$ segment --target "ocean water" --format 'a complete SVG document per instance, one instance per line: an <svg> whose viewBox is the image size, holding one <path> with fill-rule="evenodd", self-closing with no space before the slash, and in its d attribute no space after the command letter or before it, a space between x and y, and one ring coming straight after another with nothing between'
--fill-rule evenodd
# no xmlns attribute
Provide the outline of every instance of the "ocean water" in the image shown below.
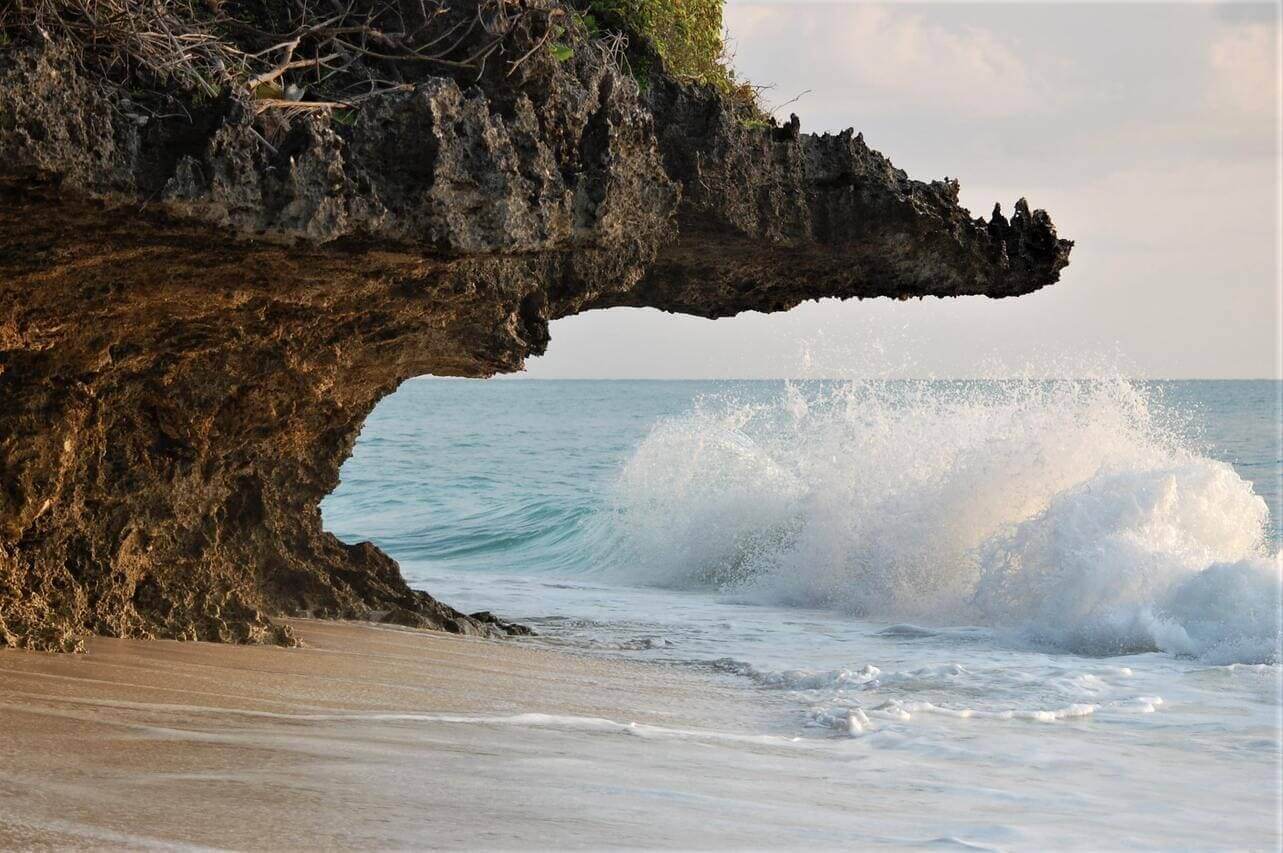
<svg viewBox="0 0 1283 853"><path fill-rule="evenodd" d="M804 766L774 756L757 770L808 780L790 795L830 799L834 785L866 785L875 766L880 793L938 814L938 833L914 837L968 846L1271 848L1279 844L1280 522L1279 382L1136 382L1114 377L1090 380L709 382L413 380L375 410L323 511L327 527L346 541L372 540L399 560L409 582L464 610L488 609L536 628L538 644L687 668L741 684L776 711L761 733L809 745ZM860 797L854 788L838 814L852 820Z"/></svg>

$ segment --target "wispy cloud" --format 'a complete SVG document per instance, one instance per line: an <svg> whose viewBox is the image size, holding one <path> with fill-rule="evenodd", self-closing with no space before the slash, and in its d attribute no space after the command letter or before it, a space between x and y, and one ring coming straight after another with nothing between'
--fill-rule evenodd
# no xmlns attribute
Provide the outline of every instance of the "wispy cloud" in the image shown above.
<svg viewBox="0 0 1283 853"><path fill-rule="evenodd" d="M1278 104L1277 77L1277 42L1279 31L1273 21L1250 21L1220 26L1208 47L1208 63L1210 71L1208 94L1214 108L1233 110L1251 116L1273 119Z"/></svg>
<svg viewBox="0 0 1283 853"><path fill-rule="evenodd" d="M785 4L737 4L728 8L727 18L732 37L753 45L757 65L786 64L803 56L822 97L854 94L867 105L901 104L907 108L931 112L959 112L979 116L1028 115L1045 101L1034 75L1015 44L982 26L940 24L912 6L860 4L828 8L823 15L799 14L798 7ZM763 49L775 52L770 58L761 55Z"/></svg>

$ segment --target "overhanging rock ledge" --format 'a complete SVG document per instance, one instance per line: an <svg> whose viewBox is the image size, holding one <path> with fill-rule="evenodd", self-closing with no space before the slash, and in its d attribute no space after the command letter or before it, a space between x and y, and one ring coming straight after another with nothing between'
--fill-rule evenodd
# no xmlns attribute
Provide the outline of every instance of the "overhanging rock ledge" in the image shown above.
<svg viewBox="0 0 1283 853"><path fill-rule="evenodd" d="M346 122L325 114L296 117L272 140L245 104L232 98L192 105L185 115L140 116L127 86L85 72L58 43L0 47L0 645L72 651L88 633L246 642L289 642L269 617L280 614L377 619L484 635L503 626L463 615L404 584L396 563L369 543L347 545L323 530L319 510L372 407L407 378L425 374L478 377L517 370L548 343L548 321L594 308L639 305L709 317L787 309L806 299L1024 294L1057 281L1070 250L1045 213L1018 202L1011 218L974 219L958 203L956 183L913 181L855 134L811 135L745 124L721 95L654 73L645 92L590 45L576 43L568 62L536 52L512 74L422 76L404 91L369 101Z"/></svg>

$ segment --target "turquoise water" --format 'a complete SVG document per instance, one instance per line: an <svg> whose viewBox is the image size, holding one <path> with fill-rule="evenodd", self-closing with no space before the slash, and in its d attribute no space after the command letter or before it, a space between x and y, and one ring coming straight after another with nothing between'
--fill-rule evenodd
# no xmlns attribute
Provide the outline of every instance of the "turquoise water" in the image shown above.
<svg viewBox="0 0 1283 853"><path fill-rule="evenodd" d="M755 406L769 409L787 395L785 383L773 381L478 381L423 379L409 381L373 412L342 475L341 487L322 504L327 527L346 541L372 540L410 568L409 576L438 570L592 574L619 557L601 516L612 512L612 493L626 464L656 425L689 415L702 402L742 411ZM1265 535L1274 544L1280 540L1280 468L1277 408L1280 383L1269 381L1138 382L1136 386L1196 451L1229 464L1272 509ZM942 392L1000 383L945 383L925 384ZM889 382L889 393L907 393L921 383ZM830 391L840 383L812 382L799 387Z"/></svg>
<svg viewBox="0 0 1283 853"><path fill-rule="evenodd" d="M1155 652L1216 665L1275 663L1278 658L1279 455L1277 382L981 381L935 382L471 381L424 379L408 382L374 412L323 511L328 528L348 542L369 538L398 559L409 582L465 609L492 609L535 626L547 640L681 662L711 662L752 673L855 665L846 642L818 643L807 631L940 637L943 651L981 639L994 650L1104 657Z"/></svg>
<svg viewBox="0 0 1283 853"><path fill-rule="evenodd" d="M1151 828L1127 837L1154 847L1274 846L1279 788L1279 455L1276 382L722 382L470 381L423 379L408 382L374 412L323 511L328 528L347 541L371 539L398 559L409 582L466 611L488 609L536 628L535 644L694 669L762 696L762 707L786 708L766 732L812 743L808 763L774 764L751 750L673 771L664 796L683 796L689 771L715 778L730 766L806 779L804 798L827 803L827 790L870 766L894 802L933 801L951 815L1010 813L999 827L956 836L987 847L997 838L1035 848L1062 843L1064 828L1051 814L1089 811L1099 831L1118 832L1142 813ZM926 791L914 768L939 767L948 790Z"/></svg>
<svg viewBox="0 0 1283 853"><path fill-rule="evenodd" d="M543 583L563 578L613 589L704 593L720 601L804 608L882 623L912 622L934 627L982 625L1067 651L1093 654L1157 650L1250 663L1271 659L1277 636L1268 597L1250 620L1211 625L1236 596L1258 594L1274 576L1279 539L1280 471L1276 381L1131 383L1117 378L1084 382L473 381L422 379L409 382L375 410L323 511L327 527L346 540L370 539L397 558L410 582L443 594L462 584L467 606L495 607L507 594L485 595L488 577ZM512 601L509 616L538 621L550 616L535 598Z"/></svg>

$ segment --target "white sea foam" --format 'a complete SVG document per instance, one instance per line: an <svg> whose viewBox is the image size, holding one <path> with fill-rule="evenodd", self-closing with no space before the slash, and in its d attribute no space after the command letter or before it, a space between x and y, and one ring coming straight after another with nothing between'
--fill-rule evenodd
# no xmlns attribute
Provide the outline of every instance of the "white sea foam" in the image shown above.
<svg viewBox="0 0 1283 853"><path fill-rule="evenodd" d="M1052 709L986 709L967 707L942 706L928 701L910 701L890 700L877 706L869 707L836 703L818 704L811 709L810 724L817 727L826 728L854 736L880 730L882 725L908 722L920 715L931 715L957 720L1019 721L1045 723L1058 723L1092 716L1103 707L1097 704L1079 703ZM1155 704L1161 704L1162 700L1157 698L1157 703L1143 705L1137 704L1126 709L1134 713L1155 711Z"/></svg>
<svg viewBox="0 0 1283 853"><path fill-rule="evenodd" d="M1038 643L1090 655L1162 651L1217 663L1277 661L1280 558L1264 548L1267 505L1230 466L1204 457L1180 435L1179 423L1141 387L1120 378L1088 381L925 384L791 385L775 403L743 405L725 399L705 401L690 415L661 422L636 451L617 483L614 508L629 554L624 568L632 577L663 586L714 586L749 602L834 608L878 621L914 621L889 630L899 635L929 635L919 624L979 623L1011 630Z"/></svg>

